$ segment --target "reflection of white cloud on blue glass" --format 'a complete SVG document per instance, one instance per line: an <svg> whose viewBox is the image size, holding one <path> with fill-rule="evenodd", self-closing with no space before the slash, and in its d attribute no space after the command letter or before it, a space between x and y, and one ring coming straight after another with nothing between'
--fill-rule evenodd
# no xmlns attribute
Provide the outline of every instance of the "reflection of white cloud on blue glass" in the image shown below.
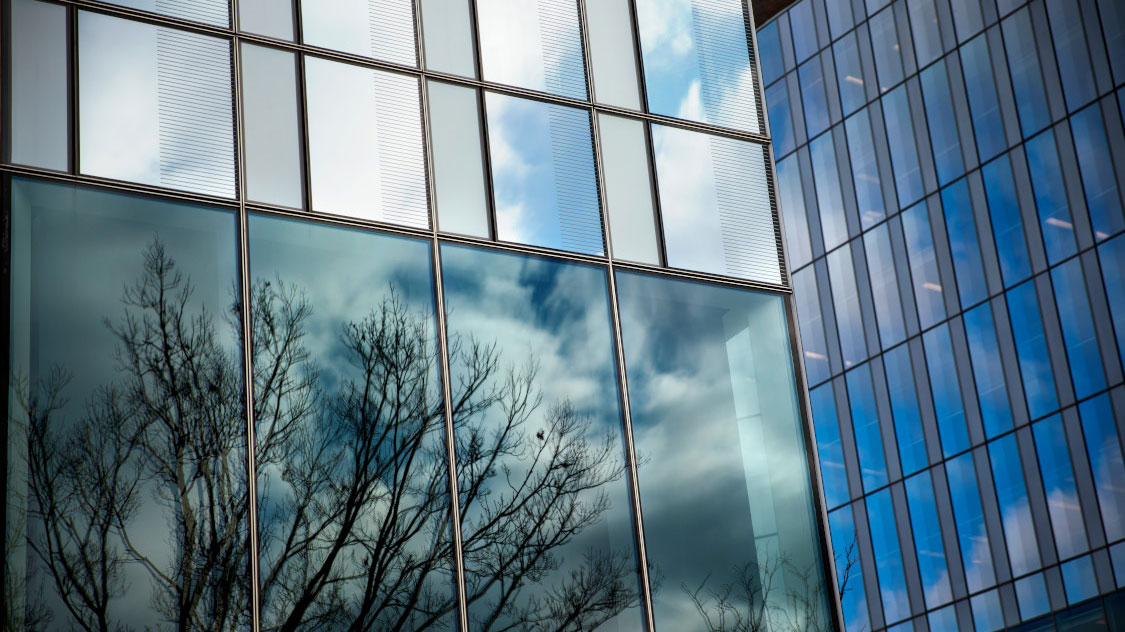
<svg viewBox="0 0 1125 632"><path fill-rule="evenodd" d="M578 99L586 99L586 80L577 5L574 0L479 0L477 4L478 24L481 35L479 39L484 79Z"/></svg>

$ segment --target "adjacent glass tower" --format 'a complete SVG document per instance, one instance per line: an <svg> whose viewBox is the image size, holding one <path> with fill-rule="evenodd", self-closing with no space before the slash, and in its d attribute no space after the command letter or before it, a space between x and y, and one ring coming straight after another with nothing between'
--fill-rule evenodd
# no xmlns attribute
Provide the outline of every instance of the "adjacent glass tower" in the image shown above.
<svg viewBox="0 0 1125 632"><path fill-rule="evenodd" d="M828 543L795 338L796 327L749 7L741 0L237 0L3 1L2 189L5 398L3 608L5 630L694 630L734 624L756 630L837 630L840 616L826 565Z"/></svg>
<svg viewBox="0 0 1125 632"><path fill-rule="evenodd" d="M1122 362L1125 351L1125 132L1125 5L1116 0L800 0L760 28L758 38L782 212L844 621L848 630L1106 630L1125 626L1125 556L1125 392Z"/></svg>

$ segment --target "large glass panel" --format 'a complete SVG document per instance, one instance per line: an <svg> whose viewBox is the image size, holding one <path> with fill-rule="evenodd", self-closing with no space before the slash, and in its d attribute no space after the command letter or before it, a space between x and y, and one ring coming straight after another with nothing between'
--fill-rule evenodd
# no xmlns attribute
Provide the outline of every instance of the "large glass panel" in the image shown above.
<svg viewBox="0 0 1125 632"><path fill-rule="evenodd" d="M545 629L634 630L640 625L640 595L622 433L622 421L606 275L601 267L453 246L441 247L446 312L448 321L451 383L458 389L474 388L474 393L453 393L454 401L465 401L462 411L453 413L470 628Z"/></svg>
<svg viewBox="0 0 1125 632"><path fill-rule="evenodd" d="M963 314L963 320L965 327L982 420L986 437L991 438L1012 427L1012 414L1006 386L1006 378L1003 368L990 303L985 303Z"/></svg>
<svg viewBox="0 0 1125 632"><path fill-rule="evenodd" d="M826 505L830 508L845 504L849 499L849 491L833 388L831 384L826 384L810 391L810 400L817 444L817 450Z"/></svg>
<svg viewBox="0 0 1125 632"><path fill-rule="evenodd" d="M239 29L246 32L255 33L289 41L294 39L293 19L294 15L292 0L238 0L238 10Z"/></svg>
<svg viewBox="0 0 1125 632"><path fill-rule="evenodd" d="M598 102L637 110L641 110L638 75L632 24L632 17L629 0L599 0L585 3L595 97Z"/></svg>
<svg viewBox="0 0 1125 632"><path fill-rule="evenodd" d="M335 0L331 2L300 2L303 43L410 66L417 66L414 6L413 0Z"/></svg>
<svg viewBox="0 0 1125 632"><path fill-rule="evenodd" d="M1027 621L1049 612L1051 608L1043 573L1037 573L1015 581L1015 588L1021 619ZM1048 618L1047 625L1051 623ZM1047 629L1053 630L1053 626Z"/></svg>
<svg viewBox="0 0 1125 632"><path fill-rule="evenodd" d="M1005 154L996 160L984 166L981 172L986 194L994 239L1004 285L1009 287L1031 275L1031 263L1021 217L1021 212L1013 180L1009 156Z"/></svg>
<svg viewBox="0 0 1125 632"><path fill-rule="evenodd" d="M900 207L905 206L921 198L924 193L914 133L914 126L905 86L901 86L882 99L885 124Z"/></svg>
<svg viewBox="0 0 1125 632"><path fill-rule="evenodd" d="M1002 115L1000 110L987 37L983 34L960 48L962 68L978 152L982 160L986 160L1004 150L1007 146ZM977 0L967 0L975 5Z"/></svg>
<svg viewBox="0 0 1125 632"><path fill-rule="evenodd" d="M911 360L909 346L901 345L883 354L883 358L893 419L895 426L899 456L902 470L907 475L926 467L928 460Z"/></svg>
<svg viewBox="0 0 1125 632"><path fill-rule="evenodd" d="M1086 287L1085 277L1080 260L1074 259L1053 269L1052 278L1057 307L1076 397L1081 400L1106 387L1106 380Z"/></svg>
<svg viewBox="0 0 1125 632"><path fill-rule="evenodd" d="M948 457L969 447L969 439L957 370L952 349L948 326L944 324L925 333L923 339L934 405L943 454Z"/></svg>
<svg viewBox="0 0 1125 632"><path fill-rule="evenodd" d="M865 234L864 240L868 269L881 343L884 348L889 347L905 338L905 329L894 261L887 225L883 224Z"/></svg>
<svg viewBox="0 0 1125 632"><path fill-rule="evenodd" d="M942 55L942 42L934 0L907 0L907 5L917 66L922 68Z"/></svg>
<svg viewBox="0 0 1125 632"><path fill-rule="evenodd" d="M290 52L243 43L241 47L245 157L246 197L250 200L299 208L303 206L303 196L300 137L295 56Z"/></svg>
<svg viewBox="0 0 1125 632"><path fill-rule="evenodd" d="M943 186L961 175L964 171L961 148L951 96L945 60L941 60L921 73L920 79L939 186Z"/></svg>
<svg viewBox="0 0 1125 632"><path fill-rule="evenodd" d="M7 129L9 155L4 158L16 163L63 171L68 170L68 107L67 10L65 6L29 0L13 0L10 5L10 23L8 27L8 75L10 83L10 105Z"/></svg>
<svg viewBox="0 0 1125 632"><path fill-rule="evenodd" d="M584 100L587 96L586 74L577 0L539 0L533 3L522 0L477 0L477 23L479 29L483 79Z"/></svg>
<svg viewBox="0 0 1125 632"><path fill-rule="evenodd" d="M1035 284L1029 281L1007 292L1007 305L1021 373L1028 410L1031 419L1036 419L1058 408L1058 400L1044 332Z"/></svg>
<svg viewBox="0 0 1125 632"><path fill-rule="evenodd" d="M926 607L933 608L948 602L952 599L948 567L940 527L940 522L930 473L926 471L905 481L905 486L916 552Z"/></svg>
<svg viewBox="0 0 1125 632"><path fill-rule="evenodd" d="M653 125L652 130L667 258L670 266L739 277L772 283L782 283L773 207L768 194L765 145L665 126Z"/></svg>
<svg viewBox="0 0 1125 632"><path fill-rule="evenodd" d="M805 0L796 2L788 12L793 38L794 50L798 64L815 53L819 46L813 12L813 0Z"/></svg>
<svg viewBox="0 0 1125 632"><path fill-rule="evenodd" d="M942 295L943 290L936 260L928 210L925 201L904 211L901 216L917 308L921 325L924 329L945 319L945 310Z"/></svg>
<svg viewBox="0 0 1125 632"><path fill-rule="evenodd" d="M868 110L864 109L845 122L849 150L850 164L852 171L861 226L865 230L884 218L886 214L882 192L880 173L875 153Z"/></svg>
<svg viewBox="0 0 1125 632"><path fill-rule="evenodd" d="M598 113L599 135L602 148L602 163L613 246L613 257L659 265L659 256L653 204L652 180L646 148L645 125L641 121Z"/></svg>
<svg viewBox="0 0 1125 632"><path fill-rule="evenodd" d="M1120 236L1102 244L1098 248L1098 252L1106 294L1115 330L1120 357L1125 358L1125 236Z"/></svg>
<svg viewBox="0 0 1125 632"><path fill-rule="evenodd" d="M470 0L421 0L420 6L423 28L423 40L425 56L425 65L427 69L474 78L477 76Z"/></svg>
<svg viewBox="0 0 1125 632"><path fill-rule="evenodd" d="M1070 122L1095 241L1102 240L1125 228L1125 216L1122 212L1122 205L1100 107L1096 104L1072 116Z"/></svg>
<svg viewBox="0 0 1125 632"><path fill-rule="evenodd" d="M8 379L5 566L5 629L247 629L250 599L244 401L237 293L236 215L228 212L65 185L17 179L11 181L10 373Z"/></svg>
<svg viewBox="0 0 1125 632"><path fill-rule="evenodd" d="M967 453L946 462L946 469L963 563L966 579L970 592L975 592L994 584L995 578L988 537L982 508L972 454Z"/></svg>
<svg viewBox="0 0 1125 632"><path fill-rule="evenodd" d="M808 137L815 137L829 127L829 115L822 66L819 57L815 57L798 68L798 75L801 91L803 107Z"/></svg>
<svg viewBox="0 0 1125 632"><path fill-rule="evenodd" d="M957 285L962 307L967 307L987 298L988 292L974 218L974 211L965 178L942 190L941 196L950 248L957 280Z"/></svg>
<svg viewBox="0 0 1125 632"><path fill-rule="evenodd" d="M809 145L815 188L819 210L819 215L825 250L832 250L847 240L848 234L833 136L832 134L824 134Z"/></svg>
<svg viewBox="0 0 1125 632"><path fill-rule="evenodd" d="M870 364L865 364L846 374L846 382L850 408L851 419L864 491L869 492L887 484L888 480L878 413L876 406L870 368Z"/></svg>
<svg viewBox="0 0 1125 632"><path fill-rule="evenodd" d="M640 32L648 108L652 112L756 133L760 132L757 91L749 48L742 0L637 0L636 6Z"/></svg>
<svg viewBox="0 0 1125 632"><path fill-rule="evenodd" d="M1090 60L1083 23L1083 16L1079 6L1067 0L1047 0L1046 6L1059 72L1068 108L1071 112L1094 98L1097 92ZM1087 4L1087 10L1093 9L1092 4Z"/></svg>
<svg viewBox="0 0 1125 632"><path fill-rule="evenodd" d="M846 632L864 632L869 629L869 618L856 539L853 511L852 506L845 506L829 514L828 519L835 559L834 561L841 603L841 608Z"/></svg>
<svg viewBox="0 0 1125 632"><path fill-rule="evenodd" d="M845 115L849 114L864 105L866 101L865 81L857 46L856 34L853 32L837 41L833 47L837 76L837 84L839 89L842 109ZM833 4L847 4L842 2Z"/></svg>
<svg viewBox="0 0 1125 632"><path fill-rule="evenodd" d="M1064 563L1061 568L1068 604L1076 604L1097 596L1098 588L1091 556L1084 556L1080 558ZM1079 622L1096 625L1104 620L1100 608L1083 609L1090 613L1085 617L1078 618L1072 611L1071 616L1066 618L1073 622L1071 626L1065 625L1061 628L1068 631L1080 629L1087 626L1074 625Z"/></svg>
<svg viewBox="0 0 1125 632"><path fill-rule="evenodd" d="M231 198L235 196L234 134L229 41L96 13L79 12L79 83L80 169L81 173Z"/></svg>
<svg viewBox="0 0 1125 632"><path fill-rule="evenodd" d="M119 5L162 14L177 18L207 23L216 26L225 27L229 26L229 7L228 0L111 0L111 4Z"/></svg>
<svg viewBox="0 0 1125 632"><path fill-rule="evenodd" d="M617 278L634 435L640 462L639 476L649 562L664 587L654 595L655 616L662 630L698 629L706 624L700 617L737 612L744 618L764 612L761 630L782 630L792 620L806 621L808 626L830 626L803 440L782 297L618 271ZM729 589L720 603L714 595Z"/></svg>
<svg viewBox="0 0 1125 632"><path fill-rule="evenodd" d="M804 355L806 378L809 384L816 384L828 378L830 374L830 369L820 303L817 288L817 280L814 268L809 267L795 273L792 277L794 293Z"/></svg>
<svg viewBox="0 0 1125 632"><path fill-rule="evenodd" d="M1049 123L1050 117L1038 56L1038 44L1033 31L1030 15L1030 9L1025 8L1004 20L1002 26L1009 67L1021 127L1024 137L1029 136Z"/></svg>
<svg viewBox="0 0 1125 632"><path fill-rule="evenodd" d="M977 632L995 632L1004 629L1004 619L999 594L995 589L984 593L973 596L970 601L974 627Z"/></svg>
<svg viewBox="0 0 1125 632"><path fill-rule="evenodd" d="M420 87L418 78L305 56L309 151L313 210L425 228L429 226L429 217L420 110Z"/></svg>
<svg viewBox="0 0 1125 632"><path fill-rule="evenodd" d="M342 628L387 628L397 624L408 630L448 626L454 618L453 546L449 524L448 474L444 442L444 422L438 366L431 250L428 242L252 214L249 220L252 331L254 335L254 385L262 628L307 629L328 621ZM477 392L454 381L454 418L463 419Z"/></svg>
<svg viewBox="0 0 1125 632"><path fill-rule="evenodd" d="M776 173L779 191L779 204L783 219L789 266L796 270L808 263L812 258L807 213L799 163L795 155L776 163Z"/></svg>
<svg viewBox="0 0 1125 632"><path fill-rule="evenodd" d="M592 142L590 115L586 110L487 92L486 103L497 236L501 240L591 254L604 253L600 205Z"/></svg>
<svg viewBox="0 0 1125 632"><path fill-rule="evenodd" d="M1070 459L1067 441L1060 416L1056 414L1034 425L1033 429L1039 464L1057 549L1061 558L1067 558L1082 553L1088 548L1081 507Z"/></svg>
<svg viewBox="0 0 1125 632"><path fill-rule="evenodd" d="M989 451L993 479L1011 566L1014 575L1019 576L1034 570L1041 566L1032 513L1030 507L1019 450L1015 435L1009 434L989 444Z"/></svg>
<svg viewBox="0 0 1125 632"><path fill-rule="evenodd" d="M475 89L431 80L427 82L430 131L438 226L439 230L483 237L489 237L489 225L478 95Z"/></svg>
<svg viewBox="0 0 1125 632"><path fill-rule="evenodd" d="M1115 417L1109 396L1104 394L1080 404L1080 411L1086 446L1096 487L1098 502L1107 539L1112 542L1125 537L1125 471L1120 440L1114 423Z"/></svg>
<svg viewBox="0 0 1125 632"><path fill-rule="evenodd" d="M1116 0L1098 0L1098 11L1115 83L1120 84L1125 78L1125 7L1121 6Z"/></svg>
<svg viewBox="0 0 1125 632"><path fill-rule="evenodd" d="M828 2L826 5L827 15L831 39L837 38L844 33L850 30L854 23L852 11L852 7L850 2Z"/></svg>
<svg viewBox="0 0 1125 632"><path fill-rule="evenodd" d="M1076 252L1076 247L1073 223L1066 188L1064 182L1053 130L1050 129L1024 143L1030 176L1036 201L1041 230L1046 250L1048 261L1053 264Z"/></svg>
<svg viewBox="0 0 1125 632"><path fill-rule="evenodd" d="M842 357L845 368L850 367L863 361L867 355L859 298L853 267L853 262L850 248L845 247L830 253L827 258L831 288Z"/></svg>
<svg viewBox="0 0 1125 632"><path fill-rule="evenodd" d="M782 80L769 87L766 91L766 101L770 119L770 133L775 155L784 156L792 151L795 147L795 140L792 121L787 82Z"/></svg>
<svg viewBox="0 0 1125 632"><path fill-rule="evenodd" d="M886 92L903 80L903 66L893 8L889 8L870 18L869 25L878 78L879 92Z"/></svg>
<svg viewBox="0 0 1125 632"><path fill-rule="evenodd" d="M762 71L763 83L767 85L771 84L785 73L784 62L781 51L781 45L778 28L778 21L774 20L760 29L757 34L758 53Z"/></svg>
<svg viewBox="0 0 1125 632"><path fill-rule="evenodd" d="M897 533L896 518L889 489L885 489L870 496L866 500L874 558L882 600L884 616L887 622L895 622L910 616L909 600L906 590L901 551Z"/></svg>
<svg viewBox="0 0 1125 632"><path fill-rule="evenodd" d="M958 41L963 42L982 28L984 23L982 4L977 0L950 0L950 6L957 35Z"/></svg>

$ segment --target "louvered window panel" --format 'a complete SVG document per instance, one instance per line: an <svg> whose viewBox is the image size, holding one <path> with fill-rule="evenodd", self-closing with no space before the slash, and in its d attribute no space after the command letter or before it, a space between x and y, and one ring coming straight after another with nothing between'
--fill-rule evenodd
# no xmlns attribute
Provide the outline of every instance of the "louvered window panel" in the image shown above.
<svg viewBox="0 0 1125 632"><path fill-rule="evenodd" d="M227 0L112 0L112 4L134 8L183 19L224 27L229 26L229 8Z"/></svg>
<svg viewBox="0 0 1125 632"><path fill-rule="evenodd" d="M302 27L304 43L390 62L411 66L417 65L414 7L412 0L320 0L302 2L301 7Z"/></svg>
<svg viewBox="0 0 1125 632"><path fill-rule="evenodd" d="M587 96L583 46L576 0L478 0L477 5L483 73L483 79L585 100Z"/></svg>

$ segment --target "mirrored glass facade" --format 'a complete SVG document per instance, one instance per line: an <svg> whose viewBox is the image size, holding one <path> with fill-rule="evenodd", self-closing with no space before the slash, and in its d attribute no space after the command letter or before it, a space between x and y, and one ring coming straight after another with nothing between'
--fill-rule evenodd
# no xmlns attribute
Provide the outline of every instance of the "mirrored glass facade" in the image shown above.
<svg viewBox="0 0 1125 632"><path fill-rule="evenodd" d="M792 287L819 283L806 264L820 239L796 256L806 271L792 277L783 246L778 196L799 196L809 157L789 162L779 195L749 3L738 0L203 0L1 0L0 199L3 210L5 419L2 626L6 630L405 630L614 632L728 629L833 631L843 624L830 570L828 532ZM842 469L856 433L878 445L880 371L858 383L869 418L822 447ZM862 331L865 260L858 249L832 270L850 279L851 324ZM1109 473L1099 479L1099 497L1116 503L1108 429L1091 409L1087 431ZM832 119L834 66L813 55L818 84L821 126ZM883 276L885 336L904 336L892 276ZM815 400L816 418L849 419L846 401L827 388ZM1075 308L1069 329L1082 356L1091 314ZM908 551L888 540L885 558L903 574ZM895 496L881 506L855 510L857 523L891 512ZM898 472L879 448L876 487ZM826 377L837 338L816 347ZM832 302L798 308L834 322ZM894 257L895 243L883 237L879 257ZM818 155L816 163L846 164L846 157ZM862 365L869 352L860 344L849 358ZM850 226L841 214L836 236L846 240Z"/></svg>
<svg viewBox="0 0 1125 632"><path fill-rule="evenodd" d="M1125 485L1125 386L1123 382L1125 227L1125 9L1117 0L805 0L778 8L757 32L802 344L845 630L1112 630L1125 628L1125 564L1120 491Z"/></svg>

